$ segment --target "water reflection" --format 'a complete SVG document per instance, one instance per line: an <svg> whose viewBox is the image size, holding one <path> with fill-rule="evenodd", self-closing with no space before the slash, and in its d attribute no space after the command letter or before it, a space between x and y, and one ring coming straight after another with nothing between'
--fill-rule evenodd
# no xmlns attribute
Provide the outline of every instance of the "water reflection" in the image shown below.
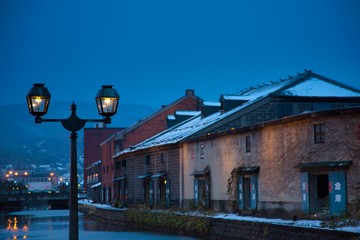
<svg viewBox="0 0 360 240"><path fill-rule="evenodd" d="M17 217L13 217L13 218L10 217L9 219L8 217L6 231L8 232L12 239L16 239L20 238L23 239L27 239L27 236L28 228L26 224L20 229L18 227L17 222L18 224Z"/></svg>
<svg viewBox="0 0 360 240"><path fill-rule="evenodd" d="M68 238L68 222L69 210L42 210L40 211L26 211L16 212L3 216L0 223L0 239L10 240L19 239L44 240L42 239L53 240L63 240ZM79 238L89 240L99 240L99 238L114 239L130 239L165 240L189 240L194 238L145 232L135 232L125 228L122 226L116 226L96 221L79 214Z"/></svg>

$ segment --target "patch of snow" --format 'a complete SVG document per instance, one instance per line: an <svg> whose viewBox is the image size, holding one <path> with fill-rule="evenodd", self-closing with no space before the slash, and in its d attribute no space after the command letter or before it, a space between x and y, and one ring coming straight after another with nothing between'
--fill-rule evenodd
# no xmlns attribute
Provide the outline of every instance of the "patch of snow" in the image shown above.
<svg viewBox="0 0 360 240"><path fill-rule="evenodd" d="M223 98L226 100L230 100L243 101L247 101L252 99L254 98L249 96L235 95L223 95Z"/></svg>
<svg viewBox="0 0 360 240"><path fill-rule="evenodd" d="M89 205L93 206L97 208L104 209L109 209L119 211L127 210L124 208L116 208L108 204L93 203L91 200L84 199L79 201L79 204Z"/></svg>
<svg viewBox="0 0 360 240"><path fill-rule="evenodd" d="M360 94L356 92L341 87L316 78L312 78L299 84L280 93L280 94L290 96L316 97L360 97Z"/></svg>
<svg viewBox="0 0 360 240"><path fill-rule="evenodd" d="M168 114L167 119L171 120L175 120L176 119L174 115L169 115Z"/></svg>
<svg viewBox="0 0 360 240"><path fill-rule="evenodd" d="M321 226L323 222L319 220L300 220L294 221L290 220L276 219L258 217L246 216L241 216L237 214L229 214L219 213L210 217L216 218L233 220L244 221L255 222L270 223L268 224L284 225L297 227L312 228L319 228L323 229L332 230L346 231L351 232L360 233L360 222L358 227L351 227L329 228L325 228Z"/></svg>
<svg viewBox="0 0 360 240"><path fill-rule="evenodd" d="M175 111L176 116L177 115L190 116L192 116L198 115L202 112L198 111L191 111L177 110L179 111Z"/></svg>
<svg viewBox="0 0 360 240"><path fill-rule="evenodd" d="M220 102L216 102L204 101L203 104L205 106L213 106L220 107L221 105L221 103Z"/></svg>

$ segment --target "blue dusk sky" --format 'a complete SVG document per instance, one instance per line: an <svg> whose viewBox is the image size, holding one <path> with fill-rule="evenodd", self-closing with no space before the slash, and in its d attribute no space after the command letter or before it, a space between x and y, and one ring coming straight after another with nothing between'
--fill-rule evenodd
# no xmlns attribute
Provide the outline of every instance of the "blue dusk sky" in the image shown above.
<svg viewBox="0 0 360 240"><path fill-rule="evenodd" d="M156 107L173 102L185 94L185 89L194 89L196 94L207 101L217 101L222 93L235 93L245 88L287 77L307 69L360 89L360 0L293 0L253 0L249 1L233 0L214 1L210 0L128 0L106 1L95 0L71 1L26 0L0 0L0 61L1 99L0 104L25 103L25 96L34 82L45 83L52 95L52 101L60 100L71 101L92 101L101 85L113 84L121 96L121 103L146 105Z"/></svg>

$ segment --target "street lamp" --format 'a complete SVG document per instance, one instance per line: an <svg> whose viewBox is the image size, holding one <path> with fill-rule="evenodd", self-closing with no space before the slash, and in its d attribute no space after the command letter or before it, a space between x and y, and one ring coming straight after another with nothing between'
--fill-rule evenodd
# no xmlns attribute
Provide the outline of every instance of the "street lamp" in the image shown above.
<svg viewBox="0 0 360 240"><path fill-rule="evenodd" d="M77 137L77 131L81 130L85 126L86 122L103 122L107 124L111 124L111 119L110 117L116 114L119 100L119 95L115 89L110 85L104 85L98 92L95 99L99 114L106 118L100 119L80 119L76 114L76 107L75 103L72 103L71 108L72 113L68 119L44 119L41 117L47 113L50 101L51 95L43 83L35 83L26 96L29 113L35 116L35 123L39 124L43 122L60 122L66 130L70 131L71 146L70 151L70 207L69 232L69 240L79 240L78 227L78 204L77 187L78 189L77 180L77 145L76 141Z"/></svg>

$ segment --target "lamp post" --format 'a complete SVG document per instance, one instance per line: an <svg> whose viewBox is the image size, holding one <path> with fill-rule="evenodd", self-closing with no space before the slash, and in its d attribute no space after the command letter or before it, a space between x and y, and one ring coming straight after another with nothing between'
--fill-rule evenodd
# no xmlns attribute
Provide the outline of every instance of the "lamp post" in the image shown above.
<svg viewBox="0 0 360 240"><path fill-rule="evenodd" d="M77 172L77 131L81 130L85 126L86 122L103 122L107 124L111 124L111 119L110 117L116 114L119 100L119 95L115 89L110 85L104 85L98 92L95 99L99 114L106 118L100 119L81 119L77 116L76 111L77 108L74 102L71 106L71 115L66 119L44 119L41 117L47 113L50 102L51 94L45 86L45 84L39 83L35 83L26 96L29 113L35 116L35 123L39 124L43 122L60 122L66 130L70 131L71 146L70 151L70 199L69 197L70 205L69 232L69 240L79 240L78 227L78 198L77 194L78 190Z"/></svg>

